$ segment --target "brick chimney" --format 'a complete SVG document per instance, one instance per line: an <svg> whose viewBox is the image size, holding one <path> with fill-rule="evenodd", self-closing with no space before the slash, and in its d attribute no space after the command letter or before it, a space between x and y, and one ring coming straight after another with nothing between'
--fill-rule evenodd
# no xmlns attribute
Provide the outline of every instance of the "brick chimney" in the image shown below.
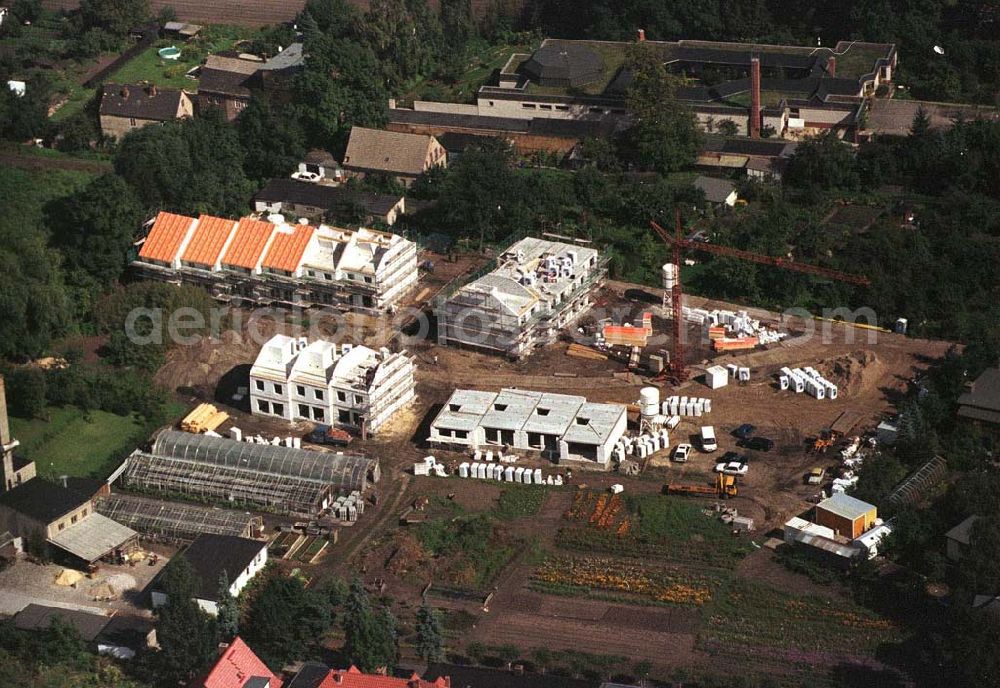
<svg viewBox="0 0 1000 688"><path fill-rule="evenodd" d="M828 57L826 67L827 74L831 77L836 77L836 56L832 55Z"/></svg>
<svg viewBox="0 0 1000 688"><path fill-rule="evenodd" d="M157 87L155 83L154 84L150 84L149 89L149 96L152 97L156 97L157 95Z"/></svg>
<svg viewBox="0 0 1000 688"><path fill-rule="evenodd" d="M643 42L646 40L645 33L644 29L639 28L637 32L637 42Z"/></svg>
<svg viewBox="0 0 1000 688"><path fill-rule="evenodd" d="M761 95L760 91L761 85L760 64L760 60L758 56L751 56L751 101L749 127L749 133L751 138L756 139L760 138L761 112Z"/></svg>
<svg viewBox="0 0 1000 688"><path fill-rule="evenodd" d="M127 86L123 86L120 93L122 98L125 100L127 100L129 96L129 90Z"/></svg>

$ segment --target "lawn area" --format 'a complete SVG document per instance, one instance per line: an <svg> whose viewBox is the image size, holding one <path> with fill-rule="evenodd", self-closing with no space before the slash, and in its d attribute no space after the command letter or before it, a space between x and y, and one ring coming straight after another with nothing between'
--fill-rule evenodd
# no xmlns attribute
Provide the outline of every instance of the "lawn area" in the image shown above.
<svg viewBox="0 0 1000 688"><path fill-rule="evenodd" d="M619 496L609 497L606 493L580 492L575 495L573 505L565 515L568 524L560 529L556 543L562 549L593 554L597 553L667 561L671 563L696 564L724 570L732 569L751 548L746 539L733 537L728 527L717 519L702 513L703 505L696 500L660 495L629 495L623 499Z"/></svg>
<svg viewBox="0 0 1000 688"><path fill-rule="evenodd" d="M4 215L0 219L0 230L8 229L22 233L25 227L39 226L43 221L43 206L50 201L68 195L84 186L96 176L89 172L77 170L47 169L25 170L5 166L0 169L0 197L4 202Z"/></svg>
<svg viewBox="0 0 1000 688"><path fill-rule="evenodd" d="M130 450L146 436L143 421L135 416L125 417L101 411L92 411L86 414L75 408L49 408L42 414L47 420L36 419L28 420L14 417L10 419L12 435L20 441L19 454L36 462L39 474L53 479L62 475L103 478L107 460L115 453Z"/></svg>
<svg viewBox="0 0 1000 688"><path fill-rule="evenodd" d="M497 518L504 520L508 520L537 515L547 494L546 486L523 485L516 487L505 489L500 495L497 506L494 512Z"/></svg>
<svg viewBox="0 0 1000 688"><path fill-rule="evenodd" d="M197 88L198 82L185 76L186 72L203 62L209 54L234 48L238 42L248 38L253 34L248 28L223 25L211 25L206 27L200 35L187 42L175 40L161 40L155 43L128 62L108 78L108 82L121 83L135 83L145 81L164 87L181 88L193 90ZM181 57L177 60L164 60L159 57L158 49L174 45L181 49Z"/></svg>

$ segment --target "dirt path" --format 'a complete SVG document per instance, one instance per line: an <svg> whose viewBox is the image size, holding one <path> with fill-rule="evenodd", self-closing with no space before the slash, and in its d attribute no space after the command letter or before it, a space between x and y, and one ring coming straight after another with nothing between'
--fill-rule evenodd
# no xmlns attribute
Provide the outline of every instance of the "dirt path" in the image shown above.
<svg viewBox="0 0 1000 688"><path fill-rule="evenodd" d="M99 174L110 172L112 168L111 163L103 161L23 155L4 151L0 151L0 165L27 170L59 169L63 170L88 172Z"/></svg>

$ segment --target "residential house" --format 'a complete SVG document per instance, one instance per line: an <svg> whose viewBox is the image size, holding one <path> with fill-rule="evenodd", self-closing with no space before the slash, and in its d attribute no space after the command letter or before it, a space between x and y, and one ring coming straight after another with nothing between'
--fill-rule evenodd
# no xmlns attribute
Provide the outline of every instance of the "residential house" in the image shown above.
<svg viewBox="0 0 1000 688"><path fill-rule="evenodd" d="M209 55L198 74L199 84L196 99L198 109L201 113L215 107L222 111L224 118L228 121L233 121L249 104L252 94L250 87L250 79L261 67L263 60L249 56L222 53L214 55Z"/></svg>
<svg viewBox="0 0 1000 688"><path fill-rule="evenodd" d="M713 177L699 176L693 182L694 187L703 192L706 200L711 206L719 206L724 205L729 207L733 207L738 199L738 196L734 184L727 180Z"/></svg>
<svg viewBox="0 0 1000 688"><path fill-rule="evenodd" d="M837 535L852 540L856 539L871 528L875 523L877 516L877 507L843 493L836 493L832 496L820 502L815 508L815 524L829 528Z"/></svg>
<svg viewBox="0 0 1000 688"><path fill-rule="evenodd" d="M984 431L995 433L1000 433L1000 368L994 367L985 370L972 382L966 385L965 391L958 399L959 408L958 413L959 418Z"/></svg>
<svg viewBox="0 0 1000 688"><path fill-rule="evenodd" d="M451 688L451 681L446 675L431 681L422 679L415 672L409 678L404 678L375 674L364 674L354 666L344 670L338 669L332 670L325 666L317 663L306 663L289 683L287 688Z"/></svg>
<svg viewBox="0 0 1000 688"><path fill-rule="evenodd" d="M159 124L180 118L193 116L193 104L187 93L179 89L162 89L153 84L147 85L128 85L106 84L103 89L99 112L102 133L106 136L115 139L120 139L131 131L154 124Z"/></svg>
<svg viewBox="0 0 1000 688"><path fill-rule="evenodd" d="M573 461L609 468L613 447L627 430L627 411L624 405L588 402L584 397L517 389L502 389L499 393L461 389L455 391L432 422L428 441L433 445L470 450L511 447L523 451L538 452L541 456L562 462Z"/></svg>
<svg viewBox="0 0 1000 688"><path fill-rule="evenodd" d="M34 478L0 494L0 532L6 530L30 543L34 540L42 540L55 552L84 564L90 564L104 558L116 559L136 548L138 533L96 512L93 504L92 495L39 478Z"/></svg>
<svg viewBox="0 0 1000 688"><path fill-rule="evenodd" d="M536 348L554 342L560 331L584 314L590 307L593 294L602 284L607 271L608 258L586 244L573 244L528 237L515 243L500 255L493 271L463 286L436 305L438 344L473 348L518 359L529 354Z"/></svg>
<svg viewBox="0 0 1000 688"><path fill-rule="evenodd" d="M276 223L245 217L238 221L204 216L197 218L161 212L152 223L132 267L139 276L173 283L184 282L205 287L220 301L244 300L263 305L330 306L374 314L394 309L416 285L418 277L416 245L400 236L364 228L349 230L324 225L288 224L281 219Z"/></svg>
<svg viewBox="0 0 1000 688"><path fill-rule="evenodd" d="M238 635L229 645L224 647L219 659L205 677L194 682L194 688L282 688L283 682L280 677L273 673Z"/></svg>
<svg viewBox="0 0 1000 688"><path fill-rule="evenodd" d="M235 598L264 567L267 561L267 542L240 537L211 534L201 534L179 555L189 563L194 574L195 601L207 613L213 616L217 615L221 592L219 582L224 573L230 582L228 593ZM160 577L151 586L151 601L154 608L166 604L168 597L160 587Z"/></svg>
<svg viewBox="0 0 1000 688"><path fill-rule="evenodd" d="M320 423L346 425L375 434L400 409L415 398L414 363L406 352L391 353L388 349L374 350L365 346L319 341L309 343L305 338L297 339L279 334L271 338L262 348L250 372L251 411L255 414L279 417L289 421L310 420Z"/></svg>
<svg viewBox="0 0 1000 688"><path fill-rule="evenodd" d="M447 165L447 157L445 149L433 136L364 128L355 126L351 131L343 162L343 169L359 176L375 173L385 174L395 178L404 186L408 186L418 177L433 167Z"/></svg>
<svg viewBox="0 0 1000 688"><path fill-rule="evenodd" d="M976 515L972 515L963 520L963 521L945 533L946 545L946 554L947 558L953 561L959 561L964 555L965 551L969 546L971 542L971 535L973 526L980 517Z"/></svg>
<svg viewBox="0 0 1000 688"><path fill-rule="evenodd" d="M405 200L403 195L367 192L341 186L332 186L285 178L276 178L268 181L263 188L254 195L254 208L257 213L281 214L294 218L305 218L311 220L335 219L346 224L357 223L367 225L376 221L390 227L405 210Z"/></svg>

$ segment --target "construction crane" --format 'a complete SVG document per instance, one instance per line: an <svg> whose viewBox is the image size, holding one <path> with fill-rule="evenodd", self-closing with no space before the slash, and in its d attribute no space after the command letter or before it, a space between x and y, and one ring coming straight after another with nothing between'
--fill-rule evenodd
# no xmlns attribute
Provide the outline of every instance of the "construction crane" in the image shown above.
<svg viewBox="0 0 1000 688"><path fill-rule="evenodd" d="M673 236L652 219L649 224L665 243L672 248L672 258L676 273L671 292L672 307L674 322L674 347L669 366L662 379L668 378L676 384L687 378L687 371L684 362L684 354L682 304L682 287L680 274L682 249L693 249L714 254L787 269L866 287L870 285L870 281L867 277L818 266L798 262L786 258L771 256L684 238L679 209L675 213L675 235Z"/></svg>

